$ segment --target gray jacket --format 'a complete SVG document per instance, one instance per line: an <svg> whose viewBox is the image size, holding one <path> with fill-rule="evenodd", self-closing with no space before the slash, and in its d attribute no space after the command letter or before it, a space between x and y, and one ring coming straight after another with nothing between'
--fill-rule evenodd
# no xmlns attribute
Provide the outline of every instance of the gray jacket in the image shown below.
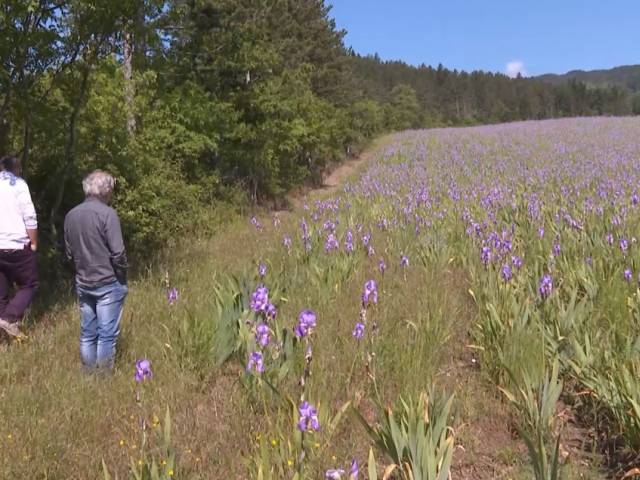
<svg viewBox="0 0 640 480"><path fill-rule="evenodd" d="M71 210L65 218L64 227L65 244L67 256L74 261L76 272L76 282L84 286L95 287L110 284L117 280L123 284L127 284L127 274L128 264L118 216L114 209L97 199L89 198Z"/></svg>

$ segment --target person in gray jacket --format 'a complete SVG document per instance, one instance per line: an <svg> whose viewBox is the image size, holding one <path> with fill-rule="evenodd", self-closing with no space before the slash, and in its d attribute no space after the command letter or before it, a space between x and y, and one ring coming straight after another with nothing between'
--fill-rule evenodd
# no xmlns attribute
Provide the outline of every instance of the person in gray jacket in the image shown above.
<svg viewBox="0 0 640 480"><path fill-rule="evenodd" d="M79 301L81 320L80 349L81 361L87 370L102 369L113 369L116 347L125 298L128 292L127 281L128 264L118 215L108 204L112 197L116 179L107 173L97 170L86 176L83 181L85 201L71 210L66 216L64 224L64 233L67 256L74 261L76 273L76 289Z"/></svg>

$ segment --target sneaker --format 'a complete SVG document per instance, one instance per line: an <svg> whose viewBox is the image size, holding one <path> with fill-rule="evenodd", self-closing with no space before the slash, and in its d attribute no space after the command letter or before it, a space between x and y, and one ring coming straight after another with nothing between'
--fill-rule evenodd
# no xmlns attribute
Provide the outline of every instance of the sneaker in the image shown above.
<svg viewBox="0 0 640 480"><path fill-rule="evenodd" d="M21 332L17 323L10 323L6 320L0 318L0 328L4 330L7 334L13 337L20 338L24 338L24 334Z"/></svg>

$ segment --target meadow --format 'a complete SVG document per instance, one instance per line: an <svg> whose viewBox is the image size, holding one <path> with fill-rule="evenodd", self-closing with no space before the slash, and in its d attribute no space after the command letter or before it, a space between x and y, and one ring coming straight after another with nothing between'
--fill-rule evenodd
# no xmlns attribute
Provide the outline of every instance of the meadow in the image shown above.
<svg viewBox="0 0 640 480"><path fill-rule="evenodd" d="M0 478L15 479L338 479L588 479L633 477L640 466L640 258L640 118L579 118L464 128L407 131L382 138L346 184L298 199L293 210L231 220L211 238L181 239L178 247L133 284L126 305L115 373L107 376L82 374L78 357L78 317L71 293L54 310L29 322L27 341L0 344Z"/></svg>

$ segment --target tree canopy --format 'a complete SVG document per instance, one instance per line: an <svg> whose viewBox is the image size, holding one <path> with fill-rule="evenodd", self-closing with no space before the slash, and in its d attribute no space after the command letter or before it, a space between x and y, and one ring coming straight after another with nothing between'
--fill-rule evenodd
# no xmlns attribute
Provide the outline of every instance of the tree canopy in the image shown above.
<svg viewBox="0 0 640 480"><path fill-rule="evenodd" d="M338 29L324 0L114 0L102 3L90 0L5 0L0 7L0 154L19 154L39 212L41 227L53 253L60 250L60 226L65 212L81 199L80 178L97 167L114 172L119 184L116 201L130 245L147 253L196 223L219 202L238 203L240 198L256 201L277 197L308 180L319 180L328 162L339 162L370 138L384 131L430 126L457 125L562 116L640 113L639 99L619 86L594 88L576 80L557 85L485 72L460 72L442 67L413 67L400 62L383 62L377 57L361 57L343 45L344 32Z"/></svg>

